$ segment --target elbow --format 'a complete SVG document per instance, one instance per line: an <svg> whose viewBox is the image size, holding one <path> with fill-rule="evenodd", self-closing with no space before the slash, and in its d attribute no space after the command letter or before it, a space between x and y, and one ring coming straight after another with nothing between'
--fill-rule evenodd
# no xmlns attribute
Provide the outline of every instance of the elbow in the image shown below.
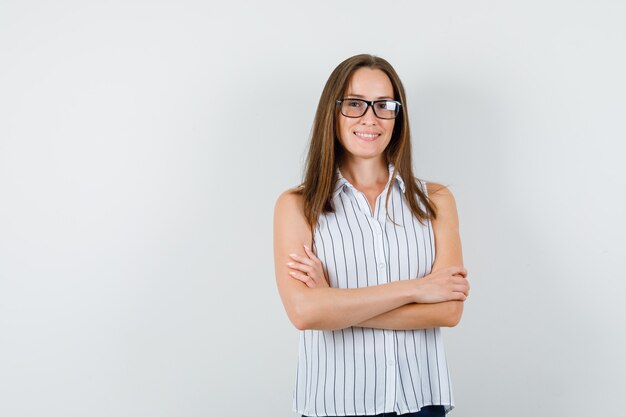
<svg viewBox="0 0 626 417"><path fill-rule="evenodd" d="M299 330L308 330L312 329L309 323L301 318L292 318L291 321L294 326Z"/></svg>
<svg viewBox="0 0 626 417"><path fill-rule="evenodd" d="M321 307L312 302L309 301L296 304L289 315L290 320L295 327L299 330L340 330L348 326L338 323L336 319L331 318Z"/></svg>
<svg viewBox="0 0 626 417"><path fill-rule="evenodd" d="M299 330L322 330L323 328L317 321L313 320L310 316L304 315L295 315L290 318L293 325Z"/></svg>
<svg viewBox="0 0 626 417"><path fill-rule="evenodd" d="M449 309L444 325L446 327L453 327L457 326L460 322L462 316L464 303L461 301L449 301Z"/></svg>
<svg viewBox="0 0 626 417"><path fill-rule="evenodd" d="M291 320L293 325L299 330L341 330L350 326L347 326L328 321L324 321L323 319L317 319L309 317L301 317L299 318L295 318Z"/></svg>
<svg viewBox="0 0 626 417"><path fill-rule="evenodd" d="M454 327L458 325L460 321L460 316L451 316L448 320L445 325L445 327L450 327L450 328Z"/></svg>
<svg viewBox="0 0 626 417"><path fill-rule="evenodd" d="M292 324L299 330L339 330L350 326L345 324L345 320L339 319L336 314L330 313L324 305L320 305L319 298L311 297L312 290L308 290L308 293L304 292L292 298L288 312L288 316Z"/></svg>
<svg viewBox="0 0 626 417"><path fill-rule="evenodd" d="M290 320L295 327L299 330L306 330L311 329L310 321L307 318L306 314L303 314L301 310L296 308L289 316Z"/></svg>
<svg viewBox="0 0 626 417"><path fill-rule="evenodd" d="M316 325L314 310L313 312L304 297L300 298L296 300L295 299L291 310L288 315L291 322L298 330L312 330L318 328Z"/></svg>

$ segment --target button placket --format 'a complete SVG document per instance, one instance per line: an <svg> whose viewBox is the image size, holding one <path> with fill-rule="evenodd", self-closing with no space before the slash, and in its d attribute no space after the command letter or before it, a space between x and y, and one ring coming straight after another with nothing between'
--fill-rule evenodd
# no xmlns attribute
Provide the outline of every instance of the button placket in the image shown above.
<svg viewBox="0 0 626 417"><path fill-rule="evenodd" d="M362 212L366 214L370 217L372 216L373 208L371 208L369 203L367 199L363 193L355 189L354 190L354 191L357 197L357 201L360 208Z"/></svg>

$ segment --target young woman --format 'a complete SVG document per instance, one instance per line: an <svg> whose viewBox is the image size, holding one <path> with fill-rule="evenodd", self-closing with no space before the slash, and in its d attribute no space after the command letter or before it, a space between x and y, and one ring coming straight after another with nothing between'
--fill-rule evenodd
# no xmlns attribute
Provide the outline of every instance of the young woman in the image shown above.
<svg viewBox="0 0 626 417"><path fill-rule="evenodd" d="M386 60L370 55L356 55L339 64L326 83L316 112L303 184L281 194L275 205L274 232L275 271L278 289L289 319L300 331L299 353L294 398L294 411L305 416L349 416L370 415L441 416L455 407L440 328L454 326L459 322L469 289L466 270L463 265L456 207L452 194L444 186L415 179L412 170L410 134L404 89L395 71Z"/></svg>

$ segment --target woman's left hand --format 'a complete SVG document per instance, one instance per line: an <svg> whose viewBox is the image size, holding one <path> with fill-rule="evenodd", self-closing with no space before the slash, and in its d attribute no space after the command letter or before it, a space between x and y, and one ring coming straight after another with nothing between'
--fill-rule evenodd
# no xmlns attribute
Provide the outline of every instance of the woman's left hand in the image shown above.
<svg viewBox="0 0 626 417"><path fill-rule="evenodd" d="M325 275L323 265L320 259L317 258L313 252L308 246L304 245L306 256L303 256L295 254L289 254L293 261L287 263L288 267L294 270L289 273L292 277L305 283L308 287L312 288L329 287L328 281Z"/></svg>

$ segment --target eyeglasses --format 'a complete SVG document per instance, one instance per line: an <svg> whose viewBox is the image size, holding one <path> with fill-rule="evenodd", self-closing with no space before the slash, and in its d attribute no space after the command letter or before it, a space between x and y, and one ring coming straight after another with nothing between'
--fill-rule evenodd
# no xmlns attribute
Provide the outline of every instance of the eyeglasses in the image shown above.
<svg viewBox="0 0 626 417"><path fill-rule="evenodd" d="M347 98L345 99L340 99L336 101L337 105L341 106L341 114L350 118L354 118L363 117L371 105L375 116L381 119L394 119L399 114L401 103L394 100L380 100L370 101L354 98Z"/></svg>

